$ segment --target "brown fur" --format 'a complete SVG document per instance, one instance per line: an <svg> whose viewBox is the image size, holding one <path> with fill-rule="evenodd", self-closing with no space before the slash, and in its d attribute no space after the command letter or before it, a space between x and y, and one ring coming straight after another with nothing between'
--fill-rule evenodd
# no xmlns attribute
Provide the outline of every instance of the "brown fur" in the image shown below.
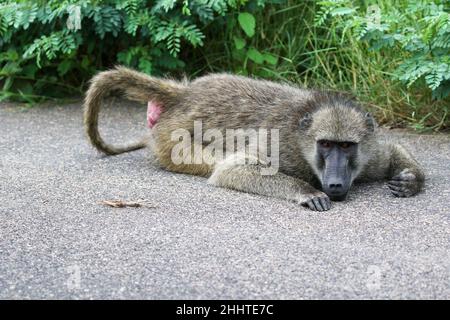
<svg viewBox="0 0 450 320"><path fill-rule="evenodd" d="M189 83L184 83L155 78L121 67L113 70L100 73L93 78L85 99L85 124L88 136L95 147L106 154L116 154L144 147L143 142L123 147L110 146L103 141L98 132L98 115L102 99L115 91L122 92L126 98L139 102L156 101L163 105L163 112L151 132L154 138L153 151L162 166L171 171L210 177L210 182L219 186L295 200L303 204L309 201L326 201L326 195L310 186L318 181L314 159L315 143L319 138L340 141L353 141L358 143L360 152L357 173L360 180L377 180L396 177L406 170L414 175L414 184L398 196L409 196L419 191L423 185L424 175L418 163L400 146L379 143L375 134L373 119L360 109L347 95L296 88L288 85L225 74L206 75ZM273 176L258 176L259 166L254 167L235 165L229 159L219 163L215 161L212 165L202 164L173 164L170 151L177 142L171 140L171 133L180 127L192 133L194 120L202 120L203 130L217 128L224 134L226 129L255 128L280 129L280 172ZM299 129L299 121L309 114L308 128L304 130Z"/></svg>

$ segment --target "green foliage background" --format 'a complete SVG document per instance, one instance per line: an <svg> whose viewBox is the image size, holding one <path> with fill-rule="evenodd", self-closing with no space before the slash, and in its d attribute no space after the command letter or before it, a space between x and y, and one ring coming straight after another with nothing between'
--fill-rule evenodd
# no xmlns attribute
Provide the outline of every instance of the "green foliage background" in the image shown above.
<svg viewBox="0 0 450 320"><path fill-rule="evenodd" d="M411 126L419 130L439 130L450 128L450 0L387 0L369 1L331 0L327 1L257 0L74 0L59 1L0 0L0 99L21 100L32 104L42 100L82 95L89 79L95 72L120 64L126 65L153 75L187 76L192 77L207 73L224 71L282 81L294 82L306 86L351 91L376 115L379 121L395 126Z"/></svg>

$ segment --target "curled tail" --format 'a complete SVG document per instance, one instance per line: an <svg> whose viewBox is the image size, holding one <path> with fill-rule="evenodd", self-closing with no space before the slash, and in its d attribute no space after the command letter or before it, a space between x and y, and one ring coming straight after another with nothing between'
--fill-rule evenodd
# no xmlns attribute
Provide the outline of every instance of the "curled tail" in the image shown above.
<svg viewBox="0 0 450 320"><path fill-rule="evenodd" d="M169 107L176 104L185 88L183 84L174 81L155 78L139 72L123 67L118 67L112 70L99 73L91 80L91 84L86 94L84 105L84 123L87 134L93 146L100 151L109 155L113 155L139 149L146 146L144 140L124 146L113 146L104 142L100 135L98 128L98 117L102 100L114 92L120 92L129 100L145 103L149 101L156 101L165 107Z"/></svg>

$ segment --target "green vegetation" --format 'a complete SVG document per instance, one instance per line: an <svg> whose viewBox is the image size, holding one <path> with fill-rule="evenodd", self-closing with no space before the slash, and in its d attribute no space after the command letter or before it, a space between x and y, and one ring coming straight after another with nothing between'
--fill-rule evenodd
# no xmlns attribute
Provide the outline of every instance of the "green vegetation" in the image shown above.
<svg viewBox="0 0 450 320"><path fill-rule="evenodd" d="M377 117L380 122L396 126L410 126L418 130L441 130L450 128L450 0L398 0L360 1L338 0L321 1L275 0L124 0L8 1L0 0L0 99L12 99L33 103L46 99L80 95L86 87L87 81L96 71L108 68L116 64L123 64L153 75L196 76L209 72L225 71L282 81L294 82L306 86L350 91L360 99Z"/></svg>

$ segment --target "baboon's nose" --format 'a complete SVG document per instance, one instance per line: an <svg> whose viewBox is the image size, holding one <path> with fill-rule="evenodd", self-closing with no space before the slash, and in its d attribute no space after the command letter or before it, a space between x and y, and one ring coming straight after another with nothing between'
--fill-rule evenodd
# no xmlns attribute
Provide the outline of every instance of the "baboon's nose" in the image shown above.
<svg viewBox="0 0 450 320"><path fill-rule="evenodd" d="M343 193L347 191L344 187L344 183L341 178L335 177L334 177L329 179L328 183L326 183L326 189L331 193L335 194L339 194Z"/></svg>
<svg viewBox="0 0 450 320"><path fill-rule="evenodd" d="M329 184L329 189L333 191L341 191L343 189L343 185L340 183L331 183L333 184Z"/></svg>
<svg viewBox="0 0 450 320"><path fill-rule="evenodd" d="M345 199L349 188L345 188L343 183L335 181L331 183L327 183L324 188L325 193L329 196L331 200L338 201L346 200Z"/></svg>

